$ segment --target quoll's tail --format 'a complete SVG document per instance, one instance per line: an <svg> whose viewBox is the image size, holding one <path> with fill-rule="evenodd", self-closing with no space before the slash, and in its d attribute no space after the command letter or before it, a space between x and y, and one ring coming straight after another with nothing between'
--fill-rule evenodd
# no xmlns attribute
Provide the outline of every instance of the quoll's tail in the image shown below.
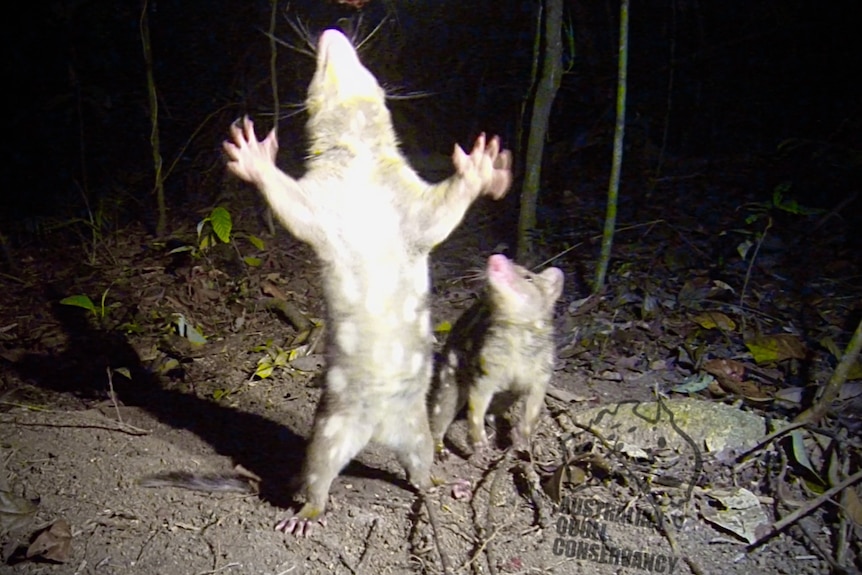
<svg viewBox="0 0 862 575"><path fill-rule="evenodd" d="M140 486L151 488L174 487L203 492L229 492L249 494L259 494L259 479L238 473L201 474L186 472L166 472L146 476L137 480Z"/></svg>

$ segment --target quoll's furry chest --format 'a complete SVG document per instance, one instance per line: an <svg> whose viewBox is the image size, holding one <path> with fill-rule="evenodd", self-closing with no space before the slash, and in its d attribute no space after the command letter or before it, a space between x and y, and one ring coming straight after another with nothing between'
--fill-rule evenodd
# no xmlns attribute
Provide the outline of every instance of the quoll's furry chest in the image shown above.
<svg viewBox="0 0 862 575"><path fill-rule="evenodd" d="M554 341L552 329L543 322L527 323L493 322L489 328L475 357L464 358L471 363L476 371L475 376L483 374L495 377L502 391L506 389L513 391L527 389L538 380L545 379L553 368Z"/></svg>
<svg viewBox="0 0 862 575"><path fill-rule="evenodd" d="M405 392L426 394L430 379L430 349L431 341L430 316L427 304L428 291L427 256L411 256L401 252L397 258L384 259L377 250L378 258L370 258L365 254L357 254L352 261L331 263L325 278L329 319L328 374L327 383L330 392L350 396L393 395ZM368 258L364 262L356 258Z"/></svg>

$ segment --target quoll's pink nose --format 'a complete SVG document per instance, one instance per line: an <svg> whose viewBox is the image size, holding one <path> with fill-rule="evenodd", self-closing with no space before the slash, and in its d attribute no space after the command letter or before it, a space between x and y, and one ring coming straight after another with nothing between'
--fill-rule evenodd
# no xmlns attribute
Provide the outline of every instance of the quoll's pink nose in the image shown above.
<svg viewBox="0 0 862 575"><path fill-rule="evenodd" d="M510 262L507 257L501 254L495 254L489 257L488 264L489 270L492 269L499 271L508 267Z"/></svg>
<svg viewBox="0 0 862 575"><path fill-rule="evenodd" d="M512 264L506 256L499 254L495 254L489 257L488 262L487 272L489 276L503 276L509 273L512 266Z"/></svg>

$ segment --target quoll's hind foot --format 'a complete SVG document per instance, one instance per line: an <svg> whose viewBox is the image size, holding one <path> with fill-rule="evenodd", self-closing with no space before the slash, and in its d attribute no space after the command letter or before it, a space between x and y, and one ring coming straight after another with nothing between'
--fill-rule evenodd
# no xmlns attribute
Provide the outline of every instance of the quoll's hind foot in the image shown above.
<svg viewBox="0 0 862 575"><path fill-rule="evenodd" d="M471 437L471 444L472 452L469 457L470 461L481 466L488 463L495 458L495 451L492 447L492 439L496 437L496 432L492 429L490 440L483 426L480 433Z"/></svg>
<svg viewBox="0 0 862 575"><path fill-rule="evenodd" d="M326 518L322 511L316 507L310 504L305 504L298 513L290 517L283 519L276 524L275 529L282 532L292 534L298 537L308 537L314 529L315 522L323 528L326 524Z"/></svg>
<svg viewBox="0 0 862 575"><path fill-rule="evenodd" d="M495 450L491 447L489 443L483 443L485 444L475 445L469 459L472 465L484 468L490 463L499 457Z"/></svg>
<svg viewBox="0 0 862 575"><path fill-rule="evenodd" d="M523 432L515 430L513 432L511 449L516 452L531 453L529 436L523 436Z"/></svg>
<svg viewBox="0 0 862 575"><path fill-rule="evenodd" d="M436 461L443 462L447 461L451 455L451 451L441 442L435 445L435 450L434 455Z"/></svg>

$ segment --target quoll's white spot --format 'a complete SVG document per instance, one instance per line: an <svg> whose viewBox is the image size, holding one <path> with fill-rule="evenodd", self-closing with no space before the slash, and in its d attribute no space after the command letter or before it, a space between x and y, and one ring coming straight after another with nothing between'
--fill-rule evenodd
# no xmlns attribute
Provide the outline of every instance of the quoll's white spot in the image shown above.
<svg viewBox="0 0 862 575"><path fill-rule="evenodd" d="M330 449L329 456L330 461L335 463L344 462L355 454L361 435L357 433L345 434L341 436L339 441ZM368 439L366 435L365 442ZM363 442L360 446L365 444Z"/></svg>
<svg viewBox="0 0 862 575"><path fill-rule="evenodd" d="M323 436L328 439L331 439L341 431L345 422L343 417L336 415L332 415L326 422L323 429Z"/></svg>
<svg viewBox="0 0 862 575"><path fill-rule="evenodd" d="M392 298L398 282L397 271L397 266L379 266L366 277L366 286L365 307L367 311L373 315L382 316L387 304ZM365 229L364 223L363 226L364 233L368 233Z"/></svg>
<svg viewBox="0 0 862 575"><path fill-rule="evenodd" d="M402 314L404 321L408 323L413 323L416 319L419 302L418 298L413 295L408 295L405 299L403 307Z"/></svg>
<svg viewBox="0 0 862 575"><path fill-rule="evenodd" d="M420 335L424 335L429 334L431 330L430 317L430 313L428 309L423 309L419 315L419 323L418 321Z"/></svg>
<svg viewBox="0 0 862 575"><path fill-rule="evenodd" d="M327 374L327 382L329 389L335 393L341 393L347 386L347 379L343 369L336 367L332 367Z"/></svg>
<svg viewBox="0 0 862 575"><path fill-rule="evenodd" d="M307 476L306 480L308 484L313 484L317 482L318 478L317 474L312 473Z"/></svg>
<svg viewBox="0 0 862 575"><path fill-rule="evenodd" d="M413 277L413 284L416 295L417 294L423 295L427 293L429 289L429 279L427 266L425 258L422 258L421 261L417 262L412 271Z"/></svg>
<svg viewBox="0 0 862 575"><path fill-rule="evenodd" d="M361 295L359 284L355 276L349 273L341 273L339 278L340 294L347 303L354 305L359 303Z"/></svg>
<svg viewBox="0 0 862 575"><path fill-rule="evenodd" d="M336 341L340 349L347 355L352 355L356 352L359 340L359 336L357 328L355 324L350 322L344 322L337 328Z"/></svg>
<svg viewBox="0 0 862 575"><path fill-rule="evenodd" d="M390 309L386 315L385 320L387 325L392 326L397 326L401 325L401 319L396 310Z"/></svg>
<svg viewBox="0 0 862 575"><path fill-rule="evenodd" d="M439 415L441 408L439 404L438 404L434 406L433 410L433 414L435 415Z"/></svg>
<svg viewBox="0 0 862 575"><path fill-rule="evenodd" d="M378 366L389 363L390 357L388 353L388 346L387 342L381 341L377 341L372 348L371 357L372 364Z"/></svg>
<svg viewBox="0 0 862 575"><path fill-rule="evenodd" d="M404 359L405 351L404 347L401 343L396 341L392 345L392 360L393 364L397 365L401 365Z"/></svg>
<svg viewBox="0 0 862 575"><path fill-rule="evenodd" d="M450 351L447 358L447 363L451 368L456 369L458 366L458 359L457 355L454 351Z"/></svg>
<svg viewBox="0 0 862 575"><path fill-rule="evenodd" d="M365 304L366 311L373 315L380 315L384 311L385 305L385 298L381 296L381 294L375 290L370 290L366 297Z"/></svg>
<svg viewBox="0 0 862 575"><path fill-rule="evenodd" d="M422 368L424 364L424 355L419 352L415 352L411 358L410 373L414 375L418 374Z"/></svg>

